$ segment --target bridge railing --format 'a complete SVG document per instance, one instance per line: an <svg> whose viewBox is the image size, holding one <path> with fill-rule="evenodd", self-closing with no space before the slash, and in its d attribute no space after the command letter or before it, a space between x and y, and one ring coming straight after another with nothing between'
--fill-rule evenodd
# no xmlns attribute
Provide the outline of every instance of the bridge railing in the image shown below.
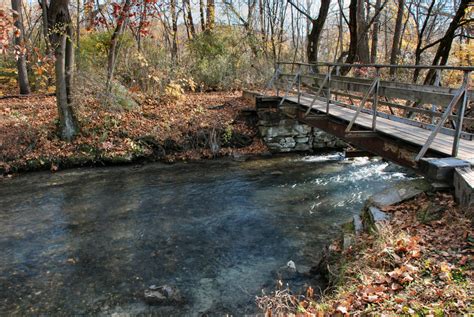
<svg viewBox="0 0 474 317"><path fill-rule="evenodd" d="M326 101L326 113L330 115L331 105L336 105L350 108L356 111L354 116L347 127L346 132L350 132L358 117L361 112L372 114L372 130L376 130L377 118L381 117L406 124L424 128L432 131L425 144L417 156L416 161L424 156L438 133L453 135L452 154L455 158L459 152L459 139L474 140L474 134L462 130L464 126L474 128L474 118L466 118L465 114L469 106L469 100L473 100L474 94L470 87L470 83L474 67L469 67L418 65L349 64L333 63L320 63L316 64L285 62L280 62L276 65L274 74L267 86L266 91L275 89L278 96L283 92L280 106L290 95L297 96L298 103L302 97L313 98L306 114L311 111L312 107L317 100ZM408 83L409 79L415 71L420 79L424 72L431 72L433 79L429 84Z"/></svg>

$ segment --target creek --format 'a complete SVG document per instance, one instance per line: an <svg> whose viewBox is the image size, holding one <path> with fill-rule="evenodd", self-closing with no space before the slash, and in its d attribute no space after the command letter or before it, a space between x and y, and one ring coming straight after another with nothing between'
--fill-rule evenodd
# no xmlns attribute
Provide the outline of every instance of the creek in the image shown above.
<svg viewBox="0 0 474 317"><path fill-rule="evenodd" d="M256 314L255 296L275 290L278 270L292 260L298 268L310 268L318 262L322 248L338 235L340 225L359 213L367 197L407 177L405 171L381 160L361 158L351 161L343 160L339 153L323 156L285 156L239 162L220 160L168 165L161 164L69 170L55 173L44 172L30 173L0 183L0 315L24 314L107 315L114 313L192 314ZM169 285L179 290L183 301L168 305L149 305L144 299L144 292L152 285ZM316 289L323 286L317 275L303 274L297 278L284 281L292 290L302 291L310 284Z"/></svg>

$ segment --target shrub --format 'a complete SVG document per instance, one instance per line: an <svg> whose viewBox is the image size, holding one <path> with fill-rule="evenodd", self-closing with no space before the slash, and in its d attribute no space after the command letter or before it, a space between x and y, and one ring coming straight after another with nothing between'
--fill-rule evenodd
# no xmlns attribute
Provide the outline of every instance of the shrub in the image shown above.
<svg viewBox="0 0 474 317"><path fill-rule="evenodd" d="M221 27L211 32L203 32L190 42L188 49L189 59L191 64L190 71L195 81L206 88L219 89L241 88L243 82L239 77L239 72L242 68L247 70L251 68L252 57L247 45L242 43L245 39L241 33L237 29L230 27Z"/></svg>

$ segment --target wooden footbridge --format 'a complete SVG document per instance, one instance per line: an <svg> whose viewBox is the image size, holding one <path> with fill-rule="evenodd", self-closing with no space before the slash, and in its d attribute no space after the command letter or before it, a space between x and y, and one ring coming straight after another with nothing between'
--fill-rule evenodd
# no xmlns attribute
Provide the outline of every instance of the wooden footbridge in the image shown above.
<svg viewBox="0 0 474 317"><path fill-rule="evenodd" d="M465 115L474 112L474 105L470 104L473 96L470 83L473 67L429 66L371 65L326 63L314 64L281 62L276 65L276 70L263 95L257 98L257 107L271 107L292 106L296 107L295 117L300 121L336 136L361 149L381 156L402 165L418 169L420 160L425 157L453 157L469 161L474 165L474 134L469 132L474 130L474 116ZM425 71L434 73L434 84L430 85L407 83L413 76L413 71L423 75ZM277 92L272 97L268 91ZM451 87L447 83L453 83Z"/></svg>

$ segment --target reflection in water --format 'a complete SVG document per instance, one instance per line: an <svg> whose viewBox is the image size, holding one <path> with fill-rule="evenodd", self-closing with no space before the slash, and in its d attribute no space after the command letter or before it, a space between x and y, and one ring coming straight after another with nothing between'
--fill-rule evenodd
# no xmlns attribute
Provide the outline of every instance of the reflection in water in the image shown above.
<svg viewBox="0 0 474 317"><path fill-rule="evenodd" d="M2 253L0 260L0 315L35 313L66 314L109 314L115 312L199 313L204 312L255 313L254 297L264 289L268 292L274 288L276 270L291 260L298 266L311 266L317 262L320 250L337 232L337 225L348 220L359 211L367 196L404 177L402 172L384 172L388 163L363 159L348 163L336 155L326 157L280 158L242 162L215 161L168 166L153 165L137 168L129 167L75 170L53 174L35 173L0 183L0 246ZM177 286L186 302L173 306L148 306L143 299L144 290L152 284ZM318 282L316 277L287 281L294 290Z"/></svg>

